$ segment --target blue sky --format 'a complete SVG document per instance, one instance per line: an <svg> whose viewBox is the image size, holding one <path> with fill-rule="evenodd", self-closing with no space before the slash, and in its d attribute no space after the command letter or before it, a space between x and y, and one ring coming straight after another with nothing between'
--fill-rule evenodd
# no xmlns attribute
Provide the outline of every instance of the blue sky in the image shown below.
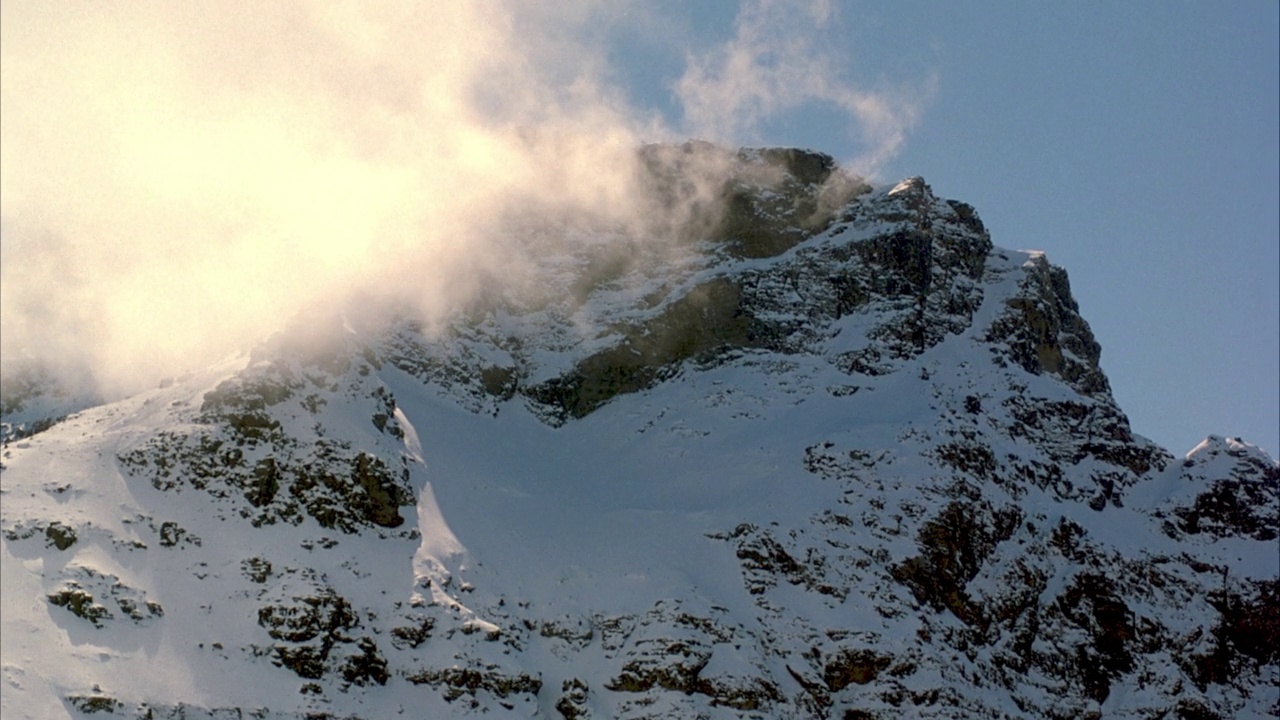
<svg viewBox="0 0 1280 720"><path fill-rule="evenodd" d="M874 91L923 98L905 141L877 173L885 181L922 174L939 194L975 204L999 246L1046 251L1051 261L1068 269L1077 301L1103 347L1102 365L1135 430L1181 454L1210 433L1239 436L1277 455L1280 437L1280 6L1276 2L939 3L909 0L904 2L842 3L813 36L850 84ZM658 109L678 127L682 108L671 88L686 66L682 54L731 38L736 4L696 4L693 10L672 2L665 9L688 30L678 43L650 44L623 36L614 59L634 104ZM867 150L845 116L820 100L768 118L747 141L813 147L847 160Z"/></svg>

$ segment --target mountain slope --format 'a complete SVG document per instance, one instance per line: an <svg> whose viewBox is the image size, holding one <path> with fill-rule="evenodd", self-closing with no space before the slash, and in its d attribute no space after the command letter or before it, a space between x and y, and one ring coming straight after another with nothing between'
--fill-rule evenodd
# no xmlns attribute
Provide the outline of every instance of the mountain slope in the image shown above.
<svg viewBox="0 0 1280 720"><path fill-rule="evenodd" d="M1276 462L1243 441L1211 437L1181 460L1131 432L1098 365L1099 349L1071 296L1065 273L1037 254L996 249L971 206L936 198L918 177L878 191L843 177L825 155L773 150L738 153L714 222L674 246L573 228L530 228L531 244L552 233L558 252L537 254L540 296L495 290L444 325L313 317L242 358L119 403L92 408L5 446L3 462L3 711L6 717L364 717L469 715L560 718L1263 717L1275 712L1280 670L1276 552L1280 475ZM679 151L653 148L655 176L680 179Z"/></svg>

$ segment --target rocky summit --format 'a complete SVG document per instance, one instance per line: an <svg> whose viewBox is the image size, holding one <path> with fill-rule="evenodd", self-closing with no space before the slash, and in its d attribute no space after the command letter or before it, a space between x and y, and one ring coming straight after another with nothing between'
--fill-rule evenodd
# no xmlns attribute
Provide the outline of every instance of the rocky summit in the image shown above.
<svg viewBox="0 0 1280 720"><path fill-rule="evenodd" d="M116 403L59 405L55 381L36 374L6 388L2 483L3 679L0 707L5 718L611 718L1134 718L1264 718L1280 713L1280 465L1243 440L1213 436L1180 457L1133 433L1099 366L1100 349L1072 296L1066 273L1038 253L997 248L971 205L938 198L920 177L877 189L847 175L824 154L778 149L731 152L689 143L642 150L655 207L693 207L695 158L716 156L713 194L678 223L622 228L559 220L516 223L512 236L533 281L491 284L439 322L404 313L317 312L241 356Z"/></svg>

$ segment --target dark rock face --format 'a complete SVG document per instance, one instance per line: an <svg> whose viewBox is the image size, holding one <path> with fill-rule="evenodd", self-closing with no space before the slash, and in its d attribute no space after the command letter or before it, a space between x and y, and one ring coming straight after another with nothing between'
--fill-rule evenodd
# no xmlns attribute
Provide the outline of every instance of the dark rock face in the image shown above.
<svg viewBox="0 0 1280 720"><path fill-rule="evenodd" d="M522 389L523 394L534 402L554 408L552 416L558 423L570 418L582 418L617 395L640 391L673 374L679 364L685 361L713 361L717 352L735 348L752 347L758 344L751 332L750 314L743 306L742 288L729 280L717 279L698 286L673 303L659 316L627 332L621 344L583 359L570 374Z"/></svg>
<svg viewBox="0 0 1280 720"><path fill-rule="evenodd" d="M851 684L865 685L876 679L879 674L891 664L892 658L866 650L854 651L845 650L827 662L823 669L823 680L829 691L838 692Z"/></svg>
<svg viewBox="0 0 1280 720"><path fill-rule="evenodd" d="M857 180L838 173L831 156L797 149L767 149L739 153L737 160L743 167L722 188L723 208L721 220L710 236L722 242L724 248L731 256L739 258L757 258L772 257L786 251L817 231L824 229L834 218L834 211L854 196L867 192L870 188Z"/></svg>
<svg viewBox="0 0 1280 720"><path fill-rule="evenodd" d="M1015 508L996 509L969 504L952 503L937 517L924 524L918 540L922 553L892 568L895 579L909 587L917 599L932 606L936 610L949 610L968 625L984 626L989 621L966 593L965 587L978 573L997 544L1009 539L1021 521L1021 513Z"/></svg>
<svg viewBox="0 0 1280 720"><path fill-rule="evenodd" d="M276 360L263 363L255 370L219 384L203 398L199 423L188 432L162 433L118 457L122 465L160 490L179 492L188 487L206 492L225 507L220 512L250 519L256 525L286 522L297 525L310 516L323 527L352 533L369 526L394 530L405 522L400 509L415 503L403 458L390 462L374 453L358 449L355 442L325 428L321 422L313 422L307 432L287 431L283 422L298 424L299 418L317 418L325 405L357 399L369 407L368 438L384 437L388 443L404 439L395 416L395 400L373 376L378 359L361 351L342 353L332 350L311 357L320 359L310 364Z"/></svg>
<svg viewBox="0 0 1280 720"><path fill-rule="evenodd" d="M126 621L136 626L148 626L165 615L162 605L150 599L146 593L128 585L115 575L100 572L90 567L71 565L58 572L59 581L55 589L46 595L45 600L52 606L59 608L99 629Z"/></svg>
<svg viewBox="0 0 1280 720"><path fill-rule="evenodd" d="M60 550L66 550L76 543L77 539L77 535L73 527L68 526L58 522L54 522L47 527L45 532L50 544Z"/></svg>
<svg viewBox="0 0 1280 720"><path fill-rule="evenodd" d="M971 207L938 201L920 180L885 198L851 205L813 226L797 224L791 215L784 218L785 233L753 219L752 258L775 258L767 267L714 277L664 305L651 318L619 329L621 342L581 360L572 373L518 390L532 402L550 408L548 418L557 423L586 415L619 394L639 391L676 374L683 363L716 364L743 351L762 350L785 353L814 353L834 322L853 313L875 312L884 317L869 334L871 342L863 348L838 354L833 361L851 374L879 375L891 371L895 361L910 359L967 327L983 296L977 287L992 243ZM824 244L777 257L838 220L849 229L887 221L898 222L897 229L860 242ZM729 254L742 255L731 242ZM820 168L821 160L802 161Z"/></svg>
<svg viewBox="0 0 1280 720"><path fill-rule="evenodd" d="M671 216L674 209L680 209L669 226L659 221L652 230L660 234L671 233L697 242L710 238L732 257L759 258L776 256L825 227L834 219L834 214L851 199L870 191L868 184L841 171L830 155L796 148L745 149L735 152L703 142L691 141L678 146L655 144L639 150L644 175L639 184L648 191L651 214L659 218Z"/></svg>
<svg viewBox="0 0 1280 720"><path fill-rule="evenodd" d="M988 337L989 341L1007 344L1010 359L1032 374L1049 373L1058 376L1084 395L1109 394L1109 385L1098 365L1101 350L1086 322L1078 315L1078 305L1071 295L1066 271L1050 265L1041 255L1034 262L1034 268L1025 282L1022 295L1008 302L1008 311L991 327Z"/></svg>
<svg viewBox="0 0 1280 720"><path fill-rule="evenodd" d="M441 670L425 670L406 676L409 681L416 684L423 684L441 688L448 700L452 701L465 696L473 698L473 706L478 705L474 700L477 694L483 691L499 698L506 698L513 695L535 695L541 690L542 682L538 677L525 674L510 676L495 671L496 666L481 668L452 668Z"/></svg>
<svg viewBox="0 0 1280 720"><path fill-rule="evenodd" d="M271 648L277 663L291 670L301 678L320 679L326 674L327 664L336 646L355 641L348 633L359 626L359 620L348 602L330 589L325 588L313 596L302 597L288 604L262 606L258 613L258 624L267 630L268 635L279 643Z"/></svg>
<svg viewBox="0 0 1280 720"><path fill-rule="evenodd" d="M1178 529L1189 534L1205 532L1221 537L1240 535L1264 541L1276 540L1278 526L1274 509L1280 496L1277 475L1273 468L1261 483L1232 478L1216 480L1210 488L1196 497L1193 506L1175 509L1174 513L1178 518Z"/></svg>
<svg viewBox="0 0 1280 720"><path fill-rule="evenodd" d="M1088 642L1077 648L1075 661L1080 671L1079 677L1087 696L1099 702L1105 701L1109 693L1112 681L1133 668L1132 648L1135 644L1136 632L1131 621L1133 613L1121 598L1115 594L1106 578L1097 573L1083 573L1075 577L1072 585L1058 598L1053 611L1060 614L1064 620L1087 634Z"/></svg>

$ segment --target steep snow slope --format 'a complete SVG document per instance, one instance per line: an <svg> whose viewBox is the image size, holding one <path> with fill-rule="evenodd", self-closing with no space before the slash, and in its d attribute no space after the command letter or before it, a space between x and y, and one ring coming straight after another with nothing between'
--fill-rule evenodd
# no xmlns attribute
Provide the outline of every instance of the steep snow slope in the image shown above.
<svg viewBox="0 0 1280 720"><path fill-rule="evenodd" d="M685 252L629 246L625 263L607 249L619 238L566 231L560 254L541 254L543 298L496 293L440 331L335 318L281 335L252 354L121 403L85 410L41 433L6 444L3 461L3 713L5 717L439 717L462 715L559 718L1264 717L1276 712L1280 638L1276 547L1280 473L1274 460L1242 441L1212 437L1181 460L1130 432L1098 366L1098 348L1072 301L1065 274L1037 254L995 249L971 207L937 199L919 178L877 190L847 186L848 201L819 216L794 210L830 185L830 159L795 151L741 155L787 171L767 187L734 186L738 214Z"/></svg>

